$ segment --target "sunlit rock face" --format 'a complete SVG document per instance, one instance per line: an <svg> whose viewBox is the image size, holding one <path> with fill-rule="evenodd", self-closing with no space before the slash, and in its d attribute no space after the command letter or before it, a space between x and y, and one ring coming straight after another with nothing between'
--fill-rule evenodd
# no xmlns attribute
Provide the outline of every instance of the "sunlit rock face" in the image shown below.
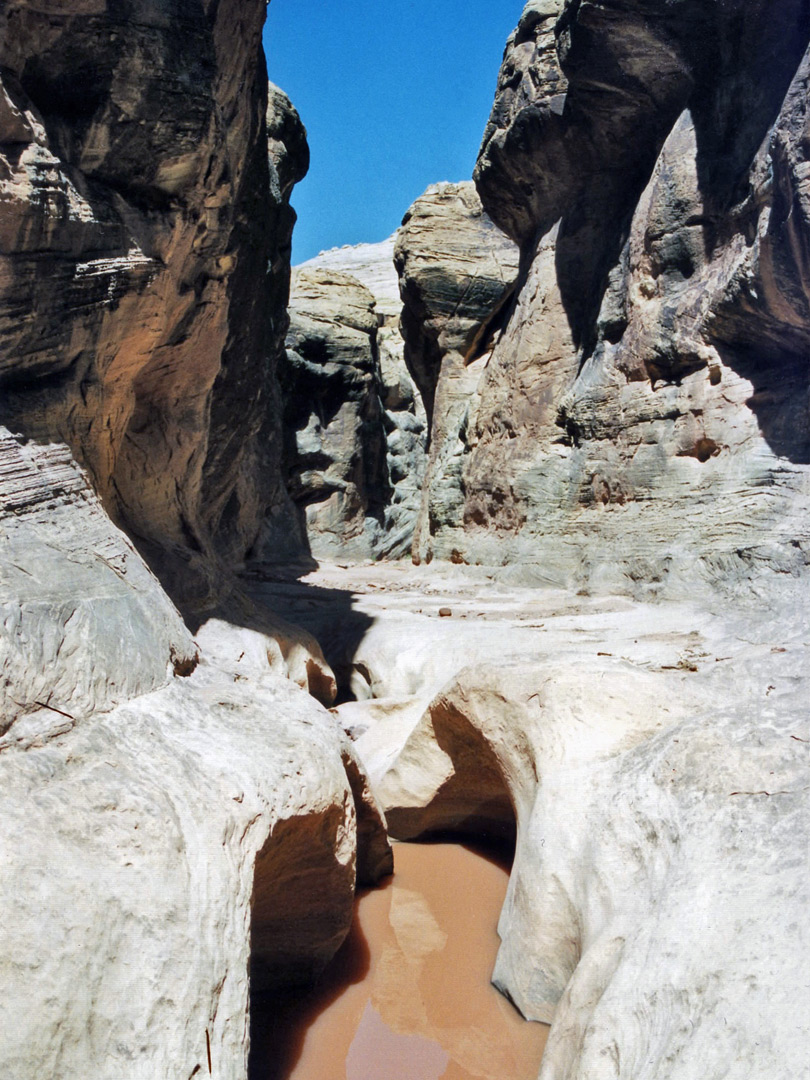
<svg viewBox="0 0 810 1080"><path fill-rule="evenodd" d="M37 727L61 718L68 723L165 685L176 671L192 671L199 651L175 607L129 541L110 521L66 447L25 444L0 427L0 648L0 736L21 722Z"/></svg>
<svg viewBox="0 0 810 1080"><path fill-rule="evenodd" d="M3 171L0 180L0 336L2 395L0 418L10 429L41 442L65 442L88 471L108 511L125 526L178 596L193 603L209 599L222 575L216 564L238 562L253 542L268 505L287 502L279 479L279 417L273 371L283 337L292 212L286 204L291 186L306 170L306 146L299 120L282 93L268 94L261 49L264 3L126 3L110 6L76 0L54 12L21 0L4 5L0 20L4 82L0 104Z"/></svg>
<svg viewBox="0 0 810 1080"><path fill-rule="evenodd" d="M496 98L475 174L485 213L520 244L522 265L516 299L477 388L479 400L460 449L462 465L456 489L461 523L437 520L430 546L436 556L495 564L510 561L540 565L550 581L629 589L680 588L684 577L735 586L759 570L797 573L806 565L810 447L806 353L810 319L806 286L807 208L801 146L806 129L807 10L798 0L769 4L573 3L532 0L507 45Z"/></svg>
<svg viewBox="0 0 810 1080"><path fill-rule="evenodd" d="M689 1080L702 1072L742 1080L763 1070L786 1080L804 1068L808 1041L807 994L795 940L806 937L800 915L808 900L806 853L810 837L806 781L808 754L795 722L802 691L792 676L798 657L786 665L760 646L726 672L714 661L678 671L648 671L617 659L592 659L587 677L571 663L478 665L464 670L433 700L383 784L384 797L400 798L388 811L391 828L406 835L440 827L497 828L511 810L517 818L517 851L499 927L502 942L493 978L528 1017L552 1022L540 1079L657 1076ZM795 622L786 636L788 654L797 643ZM776 684L782 688L778 705L768 701ZM755 1013L764 1027L750 1025Z"/></svg>
<svg viewBox="0 0 810 1080"><path fill-rule="evenodd" d="M212 664L204 658L190 677L174 676L161 688L110 710L71 720L45 709L12 727L0 744L4 828L1 894L6 915L0 933L3 1038L0 1054L3 1076L23 1080L45 1070L54 1075L149 1078L206 1073L208 1059L226 1080L246 1080L249 977L254 987L315 978L350 930L357 870L367 866L366 882L391 868L379 862L387 846L383 826L359 786L356 797L342 758L347 751L329 713L287 680L253 668L247 675L235 649L228 661Z"/></svg>
<svg viewBox="0 0 810 1080"><path fill-rule="evenodd" d="M3 821L0 896L6 914L0 929L0 1073L14 1080L40 1074L110 1077L190 1076L206 1066L209 1054L227 1080L245 1080L249 964L254 985L311 978L328 962L350 927L355 884L372 882L390 870L391 859L381 815L354 751L317 698L332 700L335 683L313 639L277 621L263 622L260 607L231 603L230 618L204 619L192 634L126 535L112 524L66 446L28 444L0 429L0 782Z"/></svg>
<svg viewBox="0 0 810 1080"><path fill-rule="evenodd" d="M461 478L467 431L475 414L478 384L488 356L502 326L518 273L519 248L487 217L471 182L457 184L443 183L429 188L410 208L397 235L395 258L403 304L401 324L405 343L405 359L423 397L430 427L429 455L413 549L415 559L429 561L433 554L432 536L442 529L446 537L462 526Z"/></svg>
<svg viewBox="0 0 810 1080"><path fill-rule="evenodd" d="M513 572L433 563L430 567L357 567L343 583L372 624L355 654L356 673L368 676L366 699L343 704L336 710L368 766L393 836L407 839L448 830L487 835L516 834L515 860L499 927L501 945L493 977L526 1016L553 1023L539 1080L655 1077L688 1080L703 1073L741 1080L765 1072L786 1080L803 1071L810 1034L805 966L810 822L806 581L783 580L764 600L660 602L507 585ZM321 571L323 585L340 586L338 570Z"/></svg>
<svg viewBox="0 0 810 1080"><path fill-rule="evenodd" d="M401 556L409 552L420 504L425 467L426 421L421 396L406 367L400 325L401 306L393 260L394 238L380 243L332 249L294 269L290 297L290 325L286 341L286 356L279 366L284 412L285 444L284 460L288 491L299 508L311 552L317 558L373 558ZM270 561L282 548L273 541L269 522L255 556Z"/></svg>

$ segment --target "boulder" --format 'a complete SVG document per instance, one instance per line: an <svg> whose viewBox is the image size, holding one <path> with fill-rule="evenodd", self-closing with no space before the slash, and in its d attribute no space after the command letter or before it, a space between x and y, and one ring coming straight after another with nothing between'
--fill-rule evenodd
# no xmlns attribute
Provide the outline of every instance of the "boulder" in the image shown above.
<svg viewBox="0 0 810 1080"><path fill-rule="evenodd" d="M236 658L228 670L202 662L189 678L175 677L167 686L77 724L56 714L15 724L0 742L4 828L2 845L4 918L0 936L3 1036L0 1062L8 1080L24 1080L45 1068L54 1075L123 1076L137 1080L214 1069L229 1080L246 1077L248 991L312 981L332 956L350 929L356 878L367 884L392 868L384 827L353 764L351 777L343 765L344 745L331 717L309 697L279 676L242 675Z"/></svg>

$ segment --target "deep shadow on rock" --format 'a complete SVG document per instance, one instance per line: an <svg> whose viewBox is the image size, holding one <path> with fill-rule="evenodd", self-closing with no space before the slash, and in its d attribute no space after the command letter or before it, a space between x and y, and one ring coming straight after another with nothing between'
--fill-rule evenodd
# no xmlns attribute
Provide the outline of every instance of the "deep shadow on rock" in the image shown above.
<svg viewBox="0 0 810 1080"><path fill-rule="evenodd" d="M364 980L370 968L371 956L368 944L355 913L349 933L332 962L323 973L315 986L292 988L275 994L270 991L252 993L251 1001L250 1052L248 1062L248 1080L287 1080L300 1056L309 1025L345 991L346 987Z"/></svg>
<svg viewBox="0 0 810 1080"><path fill-rule="evenodd" d="M718 345L718 351L724 363L751 384L751 391L745 403L754 415L761 434L775 454L796 465L810 465L810 366L807 361L807 354L784 351L777 355L768 356L764 351Z"/></svg>
<svg viewBox="0 0 810 1080"><path fill-rule="evenodd" d="M355 607L352 594L346 590L326 588L298 580L311 570L303 565L299 570L292 568L255 567L245 579L245 588L251 596L286 621L300 627L317 641L325 659L334 674L336 682L336 704L352 699L357 695L352 685L355 654L373 623L373 618Z"/></svg>
<svg viewBox="0 0 810 1080"><path fill-rule="evenodd" d="M432 796L429 815L424 807L390 806L386 816L390 834L400 840L439 836L450 833L494 840L499 839L513 850L516 836L516 820L512 796L504 777L502 765L487 739L452 698L446 697L433 702L421 724L431 725L436 745L452 765ZM397 770L408 770L408 744L397 760Z"/></svg>
<svg viewBox="0 0 810 1080"><path fill-rule="evenodd" d="M201 611L194 608L185 612L186 622L198 641L213 655L219 655L218 627L227 627L226 646L229 653L233 652L234 634L240 634L243 639L242 659L247 672L255 662L260 669L266 664L299 685L325 706L333 704L337 690L335 677L317 639L303 627L278 615L275 609L255 600L234 577L232 591L217 606Z"/></svg>

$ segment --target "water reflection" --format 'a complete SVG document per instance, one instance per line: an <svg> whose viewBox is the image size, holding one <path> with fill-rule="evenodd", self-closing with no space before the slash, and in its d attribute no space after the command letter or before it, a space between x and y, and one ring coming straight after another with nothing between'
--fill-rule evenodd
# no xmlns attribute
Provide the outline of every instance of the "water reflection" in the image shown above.
<svg viewBox="0 0 810 1080"><path fill-rule="evenodd" d="M419 1035L403 1035L393 1031L368 1000L346 1059L346 1080L402 1080L404 1062L409 1080L440 1080L450 1060L450 1054L437 1042Z"/></svg>
<svg viewBox="0 0 810 1080"><path fill-rule="evenodd" d="M535 1080L548 1029L543 1025L527 1023L489 983L498 944L496 925L509 874L502 858L457 844L396 844L394 876L384 888L368 891L358 901L352 933L317 988L296 1000L264 999L253 1004L250 1080L505 1080Z"/></svg>

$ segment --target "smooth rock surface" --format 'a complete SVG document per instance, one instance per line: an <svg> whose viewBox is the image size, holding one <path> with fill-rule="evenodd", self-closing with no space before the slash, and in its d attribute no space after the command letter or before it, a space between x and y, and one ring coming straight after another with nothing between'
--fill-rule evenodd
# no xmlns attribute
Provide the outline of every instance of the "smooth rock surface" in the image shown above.
<svg viewBox="0 0 810 1080"><path fill-rule="evenodd" d="M12 1080L42 1075L113 1080L213 1074L232 1080L246 1078L249 986L312 980L349 930L356 882L373 883L392 866L384 824L364 771L346 736L316 700L332 703L336 684L315 640L276 618L237 589L234 576L267 513L295 523L280 471L280 407L273 369L285 334L291 224L289 192L308 162L303 126L284 94L266 86L261 40L264 4L97 4L78 1L48 9L20 0L0 10L0 600L0 787L2 794L0 972L0 1074ZM190 620L186 625L153 569Z"/></svg>
<svg viewBox="0 0 810 1080"><path fill-rule="evenodd" d="M29 725L50 727L61 716L68 724L165 685L176 672L189 673L197 663L198 649L182 619L127 537L109 521L82 472L63 445L42 446L21 440L0 428L0 642L0 735L24 718Z"/></svg>
<svg viewBox="0 0 810 1080"><path fill-rule="evenodd" d="M0 1055L4 1077L21 1080L40 1074L141 1080L206 1071L209 1051L217 1076L245 1080L249 960L254 986L311 979L330 958L350 927L355 883L356 810L351 786L341 759L341 739L330 716L283 678L241 675L237 661L226 671L203 662L192 676L75 725L54 715L50 728L13 727L0 744L3 800L2 885L4 917L0 935L3 1040Z"/></svg>
<svg viewBox="0 0 810 1080"><path fill-rule="evenodd" d="M795 963L794 935L802 936L797 915L807 901L808 800L806 722L796 722L799 701L788 674L793 668L768 659L749 683L744 707L727 702L732 686L740 687L741 670L714 687L701 686L700 673L654 675L621 663L593 663L586 683L577 668L529 666L466 669L430 706L429 717L436 741L452 762L423 823L442 825L492 819L514 807L518 825L518 852L500 927L503 943L493 977L528 1016L553 1022L541 1076L590 1077L607 1057L617 1077L655 1076L692 1077L698 1071L741 1078L766 1069L786 1078L802 1070L808 1043L807 988ZM776 708L769 701L767 678L778 681L781 667L785 697ZM751 1014L767 1019L767 1038L750 1028ZM402 755L423 757L415 734ZM748 674L760 666L748 657Z"/></svg>
<svg viewBox="0 0 810 1080"><path fill-rule="evenodd" d="M741 1080L764 1071L785 1079L802 1073L810 1041L809 990L803 965L810 843L810 728L806 704L810 667L804 630L807 585L786 581L767 601L644 604L620 597L591 597L509 584L509 572L433 565L428 569L397 566L324 568L276 596L322 629L327 655L351 622L348 613L336 624L317 606L318 591L351 590L353 618L371 627L355 648L353 666L369 687L367 697L336 709L370 769L393 835L411 837L448 829L517 837L516 857L499 929L502 940L494 979L528 1017L553 1022L540 1078L669 1077L690 1080L699 1072ZM452 619L438 615L452 597Z"/></svg>
<svg viewBox="0 0 810 1080"><path fill-rule="evenodd" d="M326 567L302 580L233 580L233 567L299 556L306 546L282 477L282 401L275 373L285 337L292 185L307 169L305 134L288 99L265 82L260 42L264 4L212 4L12 0L0 10L0 706L0 862L0 1070L5 1078L246 1076L248 986L311 980L346 935L356 881L372 882L391 867L378 796L401 837L448 828L516 834L518 854L502 919L496 980L527 1015L555 1021L541 1075L546 1080L801 1077L807 1061L808 768L806 590L810 511L807 105L809 24L805 0L530 0L508 45L475 177L483 212L468 185L441 185L416 206L399 241L412 365L432 418L434 461L416 553L432 567ZM290 427L306 466L294 474L299 505L317 506L327 550L398 555L410 544L425 467L419 399L403 371L385 246L300 271L306 297L290 337L318 408ZM436 566L440 559L491 564L492 569Z"/></svg>

